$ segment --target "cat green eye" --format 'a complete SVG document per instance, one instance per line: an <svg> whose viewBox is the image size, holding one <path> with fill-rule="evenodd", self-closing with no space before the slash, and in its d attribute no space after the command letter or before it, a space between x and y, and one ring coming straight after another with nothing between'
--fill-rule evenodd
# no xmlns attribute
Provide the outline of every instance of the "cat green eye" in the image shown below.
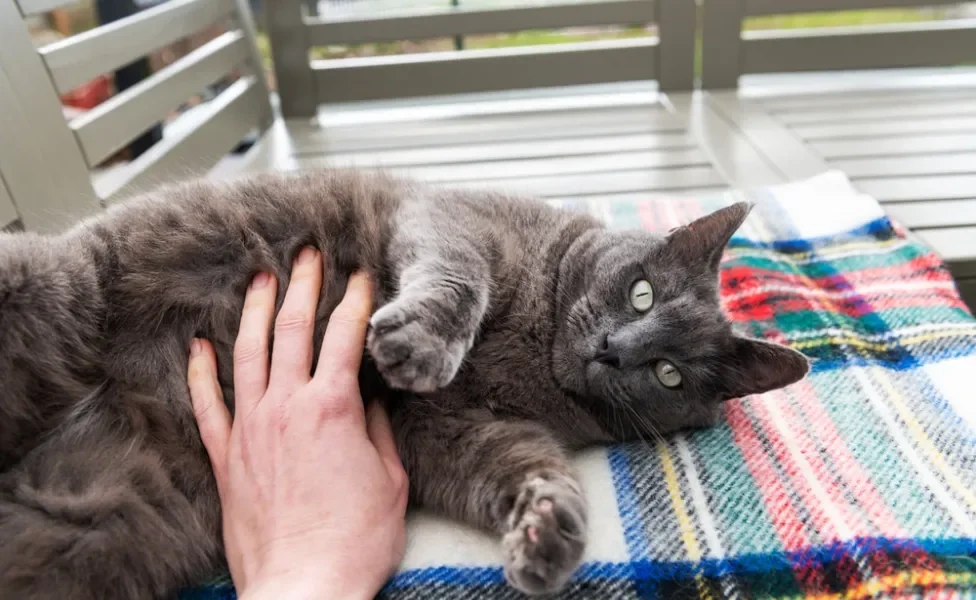
<svg viewBox="0 0 976 600"><path fill-rule="evenodd" d="M639 280L633 284L630 293L630 302L635 309L640 312L645 312L651 308L653 304L653 290L651 284L645 280Z"/></svg>
<svg viewBox="0 0 976 600"><path fill-rule="evenodd" d="M680 386L682 382L682 377L680 371L670 362L662 360L655 365L654 370L656 376L663 386L670 388L676 388Z"/></svg>

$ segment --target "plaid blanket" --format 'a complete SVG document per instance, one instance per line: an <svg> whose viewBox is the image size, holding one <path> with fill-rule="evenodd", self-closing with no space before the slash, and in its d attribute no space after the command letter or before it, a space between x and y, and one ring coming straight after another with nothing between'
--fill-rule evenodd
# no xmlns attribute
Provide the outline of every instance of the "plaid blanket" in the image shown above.
<svg viewBox="0 0 976 600"><path fill-rule="evenodd" d="M591 504L591 542L583 565L561 598L947 598L976 597L976 392L976 323L961 302L941 260L885 217L877 201L855 193L843 174L832 172L810 180L772 188L697 198L662 198L643 201L555 202L569 209L593 211L613 226L665 230L746 196L758 205L733 240L723 262L722 289L727 312L743 332L792 345L812 358L811 376L786 390L726 403L724 421L718 427L676 435L662 441L593 448L576 460ZM519 595L504 583L495 539L424 513L410 516L406 559L381 594L386 599L515 598ZM232 586L225 580L185 593L185 600L233 598Z"/></svg>

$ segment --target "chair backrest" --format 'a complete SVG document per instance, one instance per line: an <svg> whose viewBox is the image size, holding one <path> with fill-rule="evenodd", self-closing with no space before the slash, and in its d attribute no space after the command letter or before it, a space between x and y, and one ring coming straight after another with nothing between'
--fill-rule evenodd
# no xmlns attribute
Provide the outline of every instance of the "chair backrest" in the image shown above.
<svg viewBox="0 0 976 600"><path fill-rule="evenodd" d="M331 16L326 8L324 14L308 15L305 0L267 0L265 10L283 116L288 117L312 117L321 103L359 101L640 80L657 80L663 90L692 90L694 83L695 30L697 9L695 0L604 0L563 3L536 3L498 7L466 6L463 1L443 9L400 9L367 16ZM419 54L310 61L311 48L342 44L378 43L533 30L633 24L657 24L658 36L575 43L425 53Z"/></svg>
<svg viewBox="0 0 976 600"><path fill-rule="evenodd" d="M703 6L701 86L707 89L736 87L740 76L750 74L940 66L950 66L976 60L976 19L967 19L893 24L743 32L743 21L748 17L899 7L933 7L939 5L958 5L960 0L704 0Z"/></svg>
<svg viewBox="0 0 976 600"><path fill-rule="evenodd" d="M71 0L0 0L0 177L24 228L35 230L57 230L119 198L162 181L205 173L251 133L264 131L274 119L247 0L171 0L122 19L38 48L32 43L25 18L67 4ZM85 113L67 120L58 97L105 73L109 73L178 40L215 25L222 25L225 33ZM96 167L208 86L233 73L240 76L213 99L183 114L156 144L124 166L101 173ZM4 217L4 192L0 189L0 222Z"/></svg>

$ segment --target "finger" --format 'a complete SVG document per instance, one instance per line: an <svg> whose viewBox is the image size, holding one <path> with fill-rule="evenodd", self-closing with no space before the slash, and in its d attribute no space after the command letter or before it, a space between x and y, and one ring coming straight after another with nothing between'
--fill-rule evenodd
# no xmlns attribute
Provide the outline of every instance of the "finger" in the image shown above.
<svg viewBox="0 0 976 600"><path fill-rule="evenodd" d="M196 419L202 440L206 449L219 485L224 481L224 472L226 465L227 451L231 430L231 418L225 403L217 376L216 356L208 341L196 339L192 341L188 370L188 383L194 415Z"/></svg>
<svg viewBox="0 0 976 600"><path fill-rule="evenodd" d="M282 307L275 322L274 345L269 386L282 386L289 389L294 389L308 382L311 377L315 315L322 283L322 261L321 254L313 248L304 248L296 258Z"/></svg>
<svg viewBox="0 0 976 600"><path fill-rule="evenodd" d="M406 485L407 477L398 450L390 419L387 413L380 403L372 400L366 410L366 420L367 434L369 438L386 467L392 481L398 488Z"/></svg>
<svg viewBox="0 0 976 600"><path fill-rule="evenodd" d="M369 319L372 311L372 285L368 277L362 272L351 275L343 299L330 316L319 359L316 376L331 387L342 386L358 389L358 373L361 365Z"/></svg>
<svg viewBox="0 0 976 600"><path fill-rule="evenodd" d="M252 281L247 290L237 339L235 343L233 360L236 410L237 414L249 415L267 389L268 379L269 341L271 325L274 315L277 286L277 280L270 273L259 273Z"/></svg>

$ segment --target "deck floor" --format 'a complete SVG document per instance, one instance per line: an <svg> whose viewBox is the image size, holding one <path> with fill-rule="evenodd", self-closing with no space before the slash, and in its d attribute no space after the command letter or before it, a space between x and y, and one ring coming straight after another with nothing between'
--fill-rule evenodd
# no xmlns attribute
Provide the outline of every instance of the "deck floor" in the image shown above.
<svg viewBox="0 0 976 600"><path fill-rule="evenodd" d="M976 70L950 74L915 71L910 74L810 76L761 80L743 85L739 91L660 94L647 84L609 86L329 107L315 121L279 123L247 159L249 168L291 169L327 164L389 169L447 185L489 185L549 198L600 198L712 192L732 186L747 187L774 184L807 177L835 168L847 172L857 188L878 198L888 212L944 257L969 305L976 308Z"/></svg>

